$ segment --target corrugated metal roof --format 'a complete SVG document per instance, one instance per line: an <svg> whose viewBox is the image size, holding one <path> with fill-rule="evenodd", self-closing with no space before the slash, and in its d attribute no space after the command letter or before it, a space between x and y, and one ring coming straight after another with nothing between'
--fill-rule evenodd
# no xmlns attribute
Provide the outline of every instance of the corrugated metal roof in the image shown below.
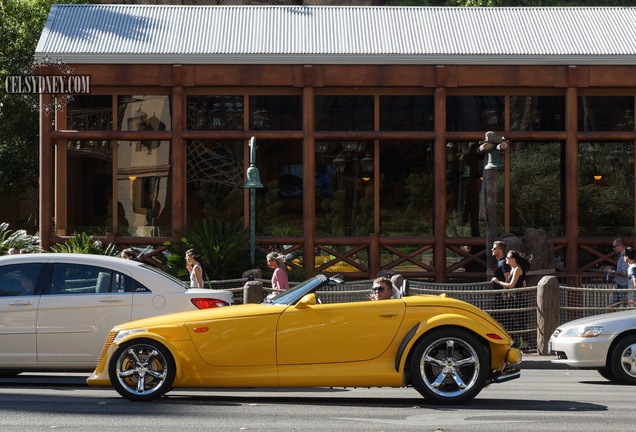
<svg viewBox="0 0 636 432"><path fill-rule="evenodd" d="M258 6L161 6L139 5L53 5L46 25L36 50L36 56L62 56L66 63L280 63L314 64L341 63L351 64L370 63L450 64L454 63L559 64L636 64L636 8L623 7L478 8L436 7Z"/></svg>

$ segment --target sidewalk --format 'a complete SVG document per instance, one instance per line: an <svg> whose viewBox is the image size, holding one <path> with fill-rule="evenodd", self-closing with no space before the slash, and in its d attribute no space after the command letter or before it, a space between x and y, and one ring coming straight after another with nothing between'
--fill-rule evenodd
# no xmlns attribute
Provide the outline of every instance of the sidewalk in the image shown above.
<svg viewBox="0 0 636 432"><path fill-rule="evenodd" d="M550 361L557 358L552 355L541 356L536 353L524 353L522 358L522 362L520 365L520 369L573 369L572 367L562 364L555 364Z"/></svg>

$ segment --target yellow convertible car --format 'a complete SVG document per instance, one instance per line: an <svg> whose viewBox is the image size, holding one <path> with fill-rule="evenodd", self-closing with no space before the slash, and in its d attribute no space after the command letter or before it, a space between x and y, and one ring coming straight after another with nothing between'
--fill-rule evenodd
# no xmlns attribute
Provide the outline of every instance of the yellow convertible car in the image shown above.
<svg viewBox="0 0 636 432"><path fill-rule="evenodd" d="M511 347L511 338L492 317L470 304L441 296L412 296L387 300L321 304L321 292L342 281L337 278L318 275L264 303L243 305L166 315L122 324L112 329L103 348L99 364L87 381L92 386L113 386L118 393L129 400L142 401L157 399L174 387L393 387L412 386L433 403L456 404L472 399L488 384L518 378L521 372L513 366L521 362L521 351Z"/></svg>

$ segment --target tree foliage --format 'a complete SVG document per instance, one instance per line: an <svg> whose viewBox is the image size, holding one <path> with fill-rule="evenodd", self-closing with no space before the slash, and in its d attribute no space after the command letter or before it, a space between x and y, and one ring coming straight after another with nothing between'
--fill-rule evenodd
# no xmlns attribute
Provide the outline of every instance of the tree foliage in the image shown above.
<svg viewBox="0 0 636 432"><path fill-rule="evenodd" d="M24 75L31 72L34 51L47 19L51 4L62 3L80 4L92 2L73 0L0 0L0 74L2 81L0 89L0 194L14 193L23 189L36 187L38 183L38 141L39 125L38 112L32 108L28 102L18 95L7 93L4 84L7 76ZM37 95L30 95L31 103L38 103Z"/></svg>

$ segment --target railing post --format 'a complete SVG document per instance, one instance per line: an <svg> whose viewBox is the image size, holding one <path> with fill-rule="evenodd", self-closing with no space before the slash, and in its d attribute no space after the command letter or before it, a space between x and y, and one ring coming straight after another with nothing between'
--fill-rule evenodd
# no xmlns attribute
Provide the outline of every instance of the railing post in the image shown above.
<svg viewBox="0 0 636 432"><path fill-rule="evenodd" d="M255 281L247 281L243 289L243 304L254 303L259 303L263 301L263 283L260 281L253 280Z"/></svg>
<svg viewBox="0 0 636 432"><path fill-rule="evenodd" d="M537 349L539 355L546 355L548 342L551 335L558 326L559 322L559 284L557 278L553 276L545 276L539 282L537 290Z"/></svg>

